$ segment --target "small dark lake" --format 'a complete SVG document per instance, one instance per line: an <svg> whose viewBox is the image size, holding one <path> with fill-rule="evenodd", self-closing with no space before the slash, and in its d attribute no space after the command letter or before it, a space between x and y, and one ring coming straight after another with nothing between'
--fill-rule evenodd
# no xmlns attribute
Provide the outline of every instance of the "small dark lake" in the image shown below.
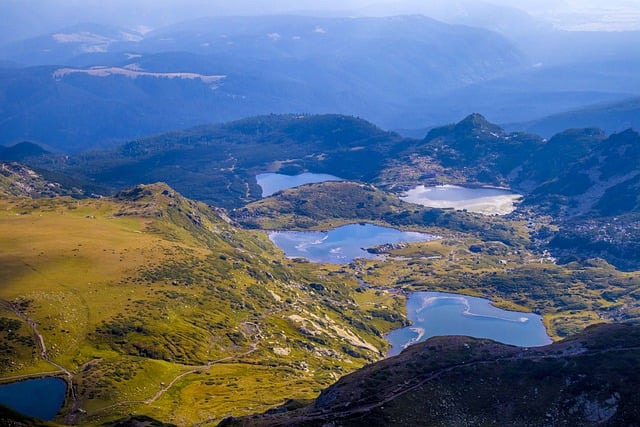
<svg viewBox="0 0 640 427"><path fill-rule="evenodd" d="M258 184L262 189L262 197L267 197L279 191L295 187L306 184L315 183L319 183L329 181L342 181L342 179L328 174L305 173L293 176L274 173L257 174L256 179Z"/></svg>
<svg viewBox="0 0 640 427"><path fill-rule="evenodd" d="M503 310L492 305L491 301L481 298L462 295L436 292L413 292L407 300L407 315L413 325L390 332L387 336L387 340L392 346L388 356L393 356L398 354L409 345L424 341L429 338L436 336L461 335L479 338L487 338L499 342L524 347L542 346L552 342L547 333L540 316L536 314Z"/></svg>
<svg viewBox="0 0 640 427"><path fill-rule="evenodd" d="M53 419L58 413L64 402L67 386L65 381L59 378L51 377L44 377L46 378L31 379L18 382L0 385L0 404L7 406L25 415L42 419L48 421Z"/></svg>
<svg viewBox="0 0 640 427"><path fill-rule="evenodd" d="M269 232L269 238L291 258L304 258L312 262L338 264L348 263L357 258L375 258L380 256L366 252L367 248L389 243L413 242L433 240L437 237L424 233L400 231L396 229L369 224L351 224L334 229L327 232Z"/></svg>

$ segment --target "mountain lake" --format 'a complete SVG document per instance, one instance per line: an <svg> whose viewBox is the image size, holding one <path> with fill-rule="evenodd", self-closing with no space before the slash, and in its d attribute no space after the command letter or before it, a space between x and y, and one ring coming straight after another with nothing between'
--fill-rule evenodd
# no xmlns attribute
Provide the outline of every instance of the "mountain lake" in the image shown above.
<svg viewBox="0 0 640 427"><path fill-rule="evenodd" d="M487 299L462 295L436 292L413 292L407 300L407 315L412 324L411 326L395 330L386 335L386 339L393 346L387 356L397 355L408 346L435 336L461 335L479 338L487 338L501 343L524 347L544 346L552 342L545 329L541 316L535 314L504 310L496 307Z"/></svg>
<svg viewBox="0 0 640 427"><path fill-rule="evenodd" d="M51 377L43 377L45 378L32 379L0 385L0 404L7 406L20 413L31 417L35 417L47 421L52 420L58 413L64 402L67 386L65 381L59 378Z"/></svg>
<svg viewBox="0 0 640 427"><path fill-rule="evenodd" d="M515 210L515 204L522 196L505 189L484 187L478 188L472 188L450 185L427 187L420 185L406 192L400 199L404 201L434 208L453 208L457 210L464 210L489 215L505 215Z"/></svg>
<svg viewBox="0 0 640 427"><path fill-rule="evenodd" d="M305 173L294 176L275 173L266 173L257 175L256 176L257 183L262 189L262 197L267 197L279 191L300 186L305 184L326 182L329 181L344 181L340 178L329 174Z"/></svg>
<svg viewBox="0 0 640 427"><path fill-rule="evenodd" d="M396 229L369 224L351 224L328 231L312 232L297 232L281 231L268 233L270 239L290 258L305 258L311 262L337 264L346 264L357 258L376 258L381 256L367 252L367 248L385 244L394 244L402 242L416 242L433 240L439 238L426 233L401 231Z"/></svg>

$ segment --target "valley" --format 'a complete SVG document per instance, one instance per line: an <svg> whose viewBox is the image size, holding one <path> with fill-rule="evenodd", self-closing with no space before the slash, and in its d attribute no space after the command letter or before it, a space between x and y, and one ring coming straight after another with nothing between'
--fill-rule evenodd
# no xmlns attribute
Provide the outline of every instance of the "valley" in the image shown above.
<svg viewBox="0 0 640 427"><path fill-rule="evenodd" d="M340 2L167 1L87 1L74 5L36 0L0 2L0 15L9 17L0 29L0 424L17 427L394 426L508 425L519 426L631 426L640 423L640 277L640 50L640 12L627 1L544 3L468 0L441 2L344 0Z"/></svg>
<svg viewBox="0 0 640 427"><path fill-rule="evenodd" d="M73 372L75 399L66 399L67 421L101 422L129 410L189 424L200 417L196 414L207 411L210 418L220 417L233 407L260 408L275 405L292 393L311 398L321 384L331 384L341 372L378 357L386 344L377 328L383 331L400 323L401 316L389 321L399 309L375 309L386 315L365 327L365 318L372 307L360 307L355 300L371 298L373 291L356 296L355 287L343 274L307 268L291 268L291 263L276 252L264 234L238 231L200 205L181 198L166 186L148 186L125 193L112 200L41 199L30 203L28 198L2 202L2 247L13 248L3 256L3 300L10 301L38 322L48 355L44 358L29 339L8 339L2 376L34 375L55 370L57 365ZM328 326L310 343L296 323L288 319L292 317L315 318ZM320 298L309 283L320 282L328 292ZM271 389L275 386L282 390L282 396L269 392L267 401L261 386ZM378 303L397 306L394 296L386 295ZM345 341L340 330L362 338ZM15 316L3 309L3 319ZM178 398L180 409L170 402ZM286 351L289 357L283 358L278 354ZM215 401L205 397L216 394Z"/></svg>
<svg viewBox="0 0 640 427"><path fill-rule="evenodd" d="M604 322L637 322L640 317L640 278L636 270L623 271L572 246L573 260L558 263L551 242L560 238L564 225L597 220L554 210L556 205L536 202L542 188L557 188L557 178L535 162L549 144L562 144L560 136L548 142L531 135L509 134L475 114L457 124L431 131L425 141L404 139L354 118L330 115L262 117L213 127L192 129L129 143L117 149L65 158L24 148L22 159L35 169L12 163L3 164L1 207L3 322L20 321L21 327L3 331L6 348L2 374L7 380L66 371L71 388L56 422L92 425L114 422L132 413L180 425L216 425L228 416L238 417L266 411L290 400L308 401L344 375L384 358L391 346L384 336L408 323L406 301L415 291L446 292L490 299L498 308L540 314L547 333L554 341L578 334L587 326ZM365 223L438 237L434 240L397 244L359 244L357 233L350 237L373 257L316 263L278 249L268 231L323 231ZM512 214L492 215L423 206L401 201L399 189L443 181L466 185L497 185L509 182L526 191ZM266 171L282 173L320 172L348 180L307 183L262 197L256 174ZM605 137L595 132L591 138L579 133L587 158L568 149L565 162L589 162L588 150L598 150ZM163 176L196 199L222 202L219 207L188 199L165 183L133 184ZM465 140L482 145L483 157L465 147ZM39 339L22 320L28 317L38 323ZM609 137L627 145L637 134ZM201 185L219 174L227 178L213 186ZM178 161L185 174L165 174ZM357 162L363 156L380 159L376 162ZM277 153L286 145L287 160ZM342 242L330 252L341 254Z"/></svg>

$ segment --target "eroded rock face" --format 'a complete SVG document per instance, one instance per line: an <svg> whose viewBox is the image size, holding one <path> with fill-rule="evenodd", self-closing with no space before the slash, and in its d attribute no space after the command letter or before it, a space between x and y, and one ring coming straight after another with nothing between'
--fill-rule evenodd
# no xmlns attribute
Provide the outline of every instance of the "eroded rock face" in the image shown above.
<svg viewBox="0 0 640 427"><path fill-rule="evenodd" d="M589 393L582 393L577 397L574 405L569 410L569 414L574 414L585 419L586 420L595 423L603 423L608 421L618 412L618 404L621 399L621 395L616 391L603 401L602 399Z"/></svg>
<svg viewBox="0 0 640 427"><path fill-rule="evenodd" d="M22 164L15 162L4 162L0 160L0 195L27 197L36 199L43 198L49 198L59 196L66 196L81 197L85 196L84 190L70 186L64 186L57 182L49 180L40 173ZM2 153L0 151L0 159Z"/></svg>

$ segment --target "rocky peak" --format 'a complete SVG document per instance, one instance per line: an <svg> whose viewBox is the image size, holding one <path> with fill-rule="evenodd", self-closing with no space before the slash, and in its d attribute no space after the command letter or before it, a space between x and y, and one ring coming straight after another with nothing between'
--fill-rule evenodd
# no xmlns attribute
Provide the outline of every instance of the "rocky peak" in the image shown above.
<svg viewBox="0 0 640 427"><path fill-rule="evenodd" d="M157 197L162 196L173 198L178 193L165 183L161 182L150 184L142 184L123 190L116 195L115 198L122 201L133 201L138 202L147 199L151 200Z"/></svg>
<svg viewBox="0 0 640 427"><path fill-rule="evenodd" d="M497 137L504 136L505 133L503 129L496 125L487 121L485 117L477 113L473 113L458 123L454 127L454 132L457 134L488 134Z"/></svg>
<svg viewBox="0 0 640 427"><path fill-rule="evenodd" d="M8 147L4 147L0 146L0 160L5 161L22 161L29 157L36 157L50 153L38 145L27 141L24 141Z"/></svg>

